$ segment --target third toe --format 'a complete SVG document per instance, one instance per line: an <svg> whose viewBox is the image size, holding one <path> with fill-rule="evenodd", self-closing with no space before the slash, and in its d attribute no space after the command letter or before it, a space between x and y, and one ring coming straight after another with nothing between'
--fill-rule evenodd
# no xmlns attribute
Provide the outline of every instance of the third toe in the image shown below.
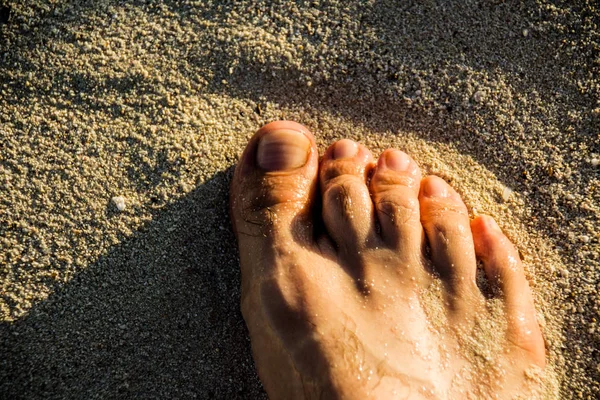
<svg viewBox="0 0 600 400"><path fill-rule="evenodd" d="M381 227L382 236L386 243L403 255L409 258L420 258L422 253L423 235L423 230L420 220L420 214L418 196L420 186L421 172L415 161L404 152L393 149L389 149L382 153L378 161L377 166L370 183L371 194L375 205L377 217Z"/></svg>

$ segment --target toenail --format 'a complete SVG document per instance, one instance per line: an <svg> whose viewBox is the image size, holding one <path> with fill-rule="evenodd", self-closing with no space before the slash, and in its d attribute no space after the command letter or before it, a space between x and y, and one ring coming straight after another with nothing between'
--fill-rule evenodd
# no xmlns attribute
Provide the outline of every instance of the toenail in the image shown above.
<svg viewBox="0 0 600 400"><path fill-rule="evenodd" d="M308 138L301 132L288 129L279 129L267 133L261 137L258 145L257 156L257 161L260 167L267 171L277 171L294 169L301 167L306 164L308 157L311 144Z"/></svg>
<svg viewBox="0 0 600 400"><path fill-rule="evenodd" d="M450 194L448 190L448 186L443 179L439 178L431 178L426 180L423 189L425 196L432 197L443 197L441 198L449 197Z"/></svg>
<svg viewBox="0 0 600 400"><path fill-rule="evenodd" d="M358 150L358 145L353 141L348 139L344 139L335 143L333 150L333 158L336 159L348 158L353 157L357 154Z"/></svg>
<svg viewBox="0 0 600 400"><path fill-rule="evenodd" d="M486 217L484 220L484 224L488 229L491 232L495 232L500 233L502 232L500 228L494 219L495 218L490 217Z"/></svg>
<svg viewBox="0 0 600 400"><path fill-rule="evenodd" d="M407 154L401 151L396 150L392 150L387 152L385 156L384 163L386 167L392 170L399 172L408 171L410 164L410 159Z"/></svg>

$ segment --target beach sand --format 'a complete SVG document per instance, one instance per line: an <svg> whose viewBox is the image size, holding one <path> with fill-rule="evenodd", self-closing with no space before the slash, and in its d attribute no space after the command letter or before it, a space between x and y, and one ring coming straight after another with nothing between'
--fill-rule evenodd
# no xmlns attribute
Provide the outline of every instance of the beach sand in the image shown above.
<svg viewBox="0 0 600 400"><path fill-rule="evenodd" d="M594 2L410 1L298 1L110 1L0 0L0 399L220 398L265 398L252 361L249 338L239 310L239 263L227 211L229 184L236 161L253 132L268 121L291 118L313 130L322 152L332 140L348 137L367 145L377 155L390 145L409 152L426 173L440 174L462 194L471 214L491 213L518 247L533 288L550 358L546 398L597 398L600 392L600 93L600 12Z"/></svg>

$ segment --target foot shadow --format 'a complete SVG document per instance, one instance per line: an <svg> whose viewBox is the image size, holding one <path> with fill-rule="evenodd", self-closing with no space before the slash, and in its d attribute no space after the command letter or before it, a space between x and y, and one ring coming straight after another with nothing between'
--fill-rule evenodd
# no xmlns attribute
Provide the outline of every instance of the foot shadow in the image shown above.
<svg viewBox="0 0 600 400"><path fill-rule="evenodd" d="M15 322L0 324L0 397L9 399L73 398L158 398L265 398L252 361L249 338L239 308L239 264L236 246L227 215L227 192L232 173L231 169L218 173L180 200L158 211L152 220L129 238L114 247L44 301L34 306L27 316Z"/></svg>

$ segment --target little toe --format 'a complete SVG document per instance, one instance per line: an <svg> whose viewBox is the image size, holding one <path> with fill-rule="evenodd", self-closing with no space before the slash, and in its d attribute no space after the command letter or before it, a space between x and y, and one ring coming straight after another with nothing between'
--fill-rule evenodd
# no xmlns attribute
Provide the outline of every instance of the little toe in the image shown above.
<svg viewBox="0 0 600 400"><path fill-rule="evenodd" d="M323 199L323 218L327 231L340 250L349 253L355 254L375 239L373 205L366 182L369 173L373 166L373 159L369 150L363 146L348 139L343 139L330 146L322 159L320 169L320 180Z"/></svg>
<svg viewBox="0 0 600 400"><path fill-rule="evenodd" d="M265 237L270 238L277 236L307 241L311 240L311 221L310 210L317 187L318 161L318 153L313 136L306 127L291 121L277 121L265 125L256 132L247 145L236 168L230 191L230 210L235 233L240 241L245 237Z"/></svg>
<svg viewBox="0 0 600 400"><path fill-rule="evenodd" d="M401 255L412 261L421 261L422 249L424 239L424 234L420 219L420 210L418 197L421 178L421 172L414 160L405 153L394 149L388 149L381 154L375 171L370 182L370 189L384 241Z"/></svg>
<svg viewBox="0 0 600 400"><path fill-rule="evenodd" d="M491 282L500 288L505 304L508 321L508 333L510 341L516 345L518 349L524 350L532 356L534 362L540 366L544 366L545 360L545 351L543 338L536 318L536 314L531 291L523 270L522 264L518 253L514 246L502 232L492 217L481 215L474 219L471 223L476 254L483 262L486 275Z"/></svg>
<svg viewBox="0 0 600 400"><path fill-rule="evenodd" d="M431 258L437 271L443 280L447 283L452 294L459 297L469 296L476 292L476 262L473 241L467 209L460 196L455 190L442 179L436 176L428 176L422 180L419 196L421 215L421 221L431 248Z"/></svg>

